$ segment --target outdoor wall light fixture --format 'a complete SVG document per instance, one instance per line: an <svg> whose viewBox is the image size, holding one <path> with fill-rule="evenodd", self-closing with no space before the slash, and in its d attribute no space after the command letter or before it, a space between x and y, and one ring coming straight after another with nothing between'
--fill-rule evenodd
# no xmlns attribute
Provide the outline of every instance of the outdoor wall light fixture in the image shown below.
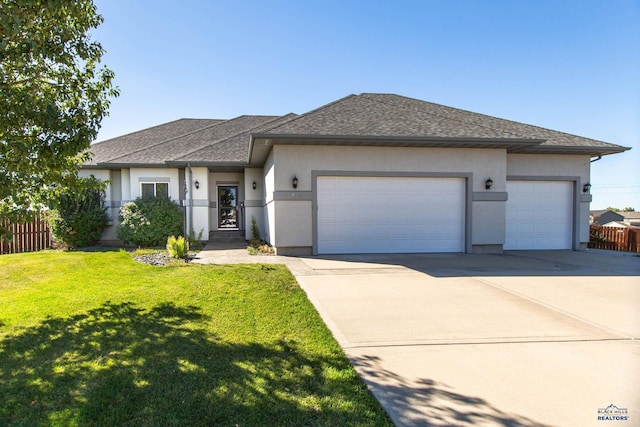
<svg viewBox="0 0 640 427"><path fill-rule="evenodd" d="M294 176L292 180L292 184L294 189L296 189L298 185L298 180L297 176Z"/></svg>
<svg viewBox="0 0 640 427"><path fill-rule="evenodd" d="M255 179L252 184L252 188L255 190L257 186Z"/></svg>
<svg viewBox="0 0 640 427"><path fill-rule="evenodd" d="M485 189L489 190L490 189L492 188L493 182L491 178L488 178L485 182Z"/></svg>
<svg viewBox="0 0 640 427"><path fill-rule="evenodd" d="M583 193L588 193L590 191L591 185L590 183L586 183L585 185L584 183L583 189Z"/></svg>
<svg viewBox="0 0 640 427"><path fill-rule="evenodd" d="M196 180L194 184L196 189L199 189L200 188L200 184L198 180Z"/></svg>

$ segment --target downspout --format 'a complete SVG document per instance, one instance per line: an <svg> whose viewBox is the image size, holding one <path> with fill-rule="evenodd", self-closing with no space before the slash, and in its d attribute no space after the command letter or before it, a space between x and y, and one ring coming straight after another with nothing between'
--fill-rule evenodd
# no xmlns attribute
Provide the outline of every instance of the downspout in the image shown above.
<svg viewBox="0 0 640 427"><path fill-rule="evenodd" d="M599 155L597 158L590 160L590 163L597 162L595 161L601 160L602 156L603 155Z"/></svg>
<svg viewBox="0 0 640 427"><path fill-rule="evenodd" d="M187 178L187 219L186 217L187 226L185 232L186 236L191 236L193 233L193 195L192 191L193 183L193 175L190 163L187 163L187 166L186 170L188 171Z"/></svg>

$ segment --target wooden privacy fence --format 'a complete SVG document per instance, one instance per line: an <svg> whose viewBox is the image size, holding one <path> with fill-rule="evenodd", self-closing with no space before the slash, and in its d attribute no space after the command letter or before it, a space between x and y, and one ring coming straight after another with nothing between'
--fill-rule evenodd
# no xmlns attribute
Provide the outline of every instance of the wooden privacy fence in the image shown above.
<svg viewBox="0 0 640 427"><path fill-rule="evenodd" d="M590 240L588 244L589 248L631 252L640 252L640 229L635 229L616 227L605 227L597 225L590 225Z"/></svg>
<svg viewBox="0 0 640 427"><path fill-rule="evenodd" d="M5 219L0 220L3 228L8 228L12 234L11 240L6 240L0 239L0 254L7 254L36 251L52 247L50 227L45 218L42 215L29 222L11 224Z"/></svg>

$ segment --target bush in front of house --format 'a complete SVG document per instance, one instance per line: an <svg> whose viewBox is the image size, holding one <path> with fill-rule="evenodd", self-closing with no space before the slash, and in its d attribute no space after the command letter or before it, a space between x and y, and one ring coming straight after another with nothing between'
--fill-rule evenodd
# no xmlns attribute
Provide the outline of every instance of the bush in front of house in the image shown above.
<svg viewBox="0 0 640 427"><path fill-rule="evenodd" d="M160 196L139 198L134 201L126 203L121 209L119 217L120 224L117 231L117 237L126 244L133 244L139 246L163 246L166 242L168 236L183 235L183 220L181 208L169 198Z"/></svg>
<svg viewBox="0 0 640 427"><path fill-rule="evenodd" d="M105 205L105 194L106 182L101 182L93 176L86 178L78 178L71 186L57 190L50 205L49 221L54 239L70 247L85 247L95 245L99 240L109 220Z"/></svg>
<svg viewBox="0 0 640 427"><path fill-rule="evenodd" d="M177 238L173 235L167 239L166 247L170 257L176 259L182 259L186 258L189 250L189 244L188 240L181 236Z"/></svg>

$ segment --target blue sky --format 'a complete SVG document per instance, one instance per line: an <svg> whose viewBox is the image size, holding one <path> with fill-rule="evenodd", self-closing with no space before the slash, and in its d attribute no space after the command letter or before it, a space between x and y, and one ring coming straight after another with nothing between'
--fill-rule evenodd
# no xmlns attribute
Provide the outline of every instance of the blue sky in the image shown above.
<svg viewBox="0 0 640 427"><path fill-rule="evenodd" d="M640 211L640 0L534 0L348 1L230 1L94 0L106 22L92 34L107 51L103 62L113 70L122 95L113 101L109 116L104 120L98 141L180 118L230 118L243 114L269 114L302 113L352 93L375 92L398 94L632 147L632 151L610 156L592 164L592 209L631 206Z"/></svg>

